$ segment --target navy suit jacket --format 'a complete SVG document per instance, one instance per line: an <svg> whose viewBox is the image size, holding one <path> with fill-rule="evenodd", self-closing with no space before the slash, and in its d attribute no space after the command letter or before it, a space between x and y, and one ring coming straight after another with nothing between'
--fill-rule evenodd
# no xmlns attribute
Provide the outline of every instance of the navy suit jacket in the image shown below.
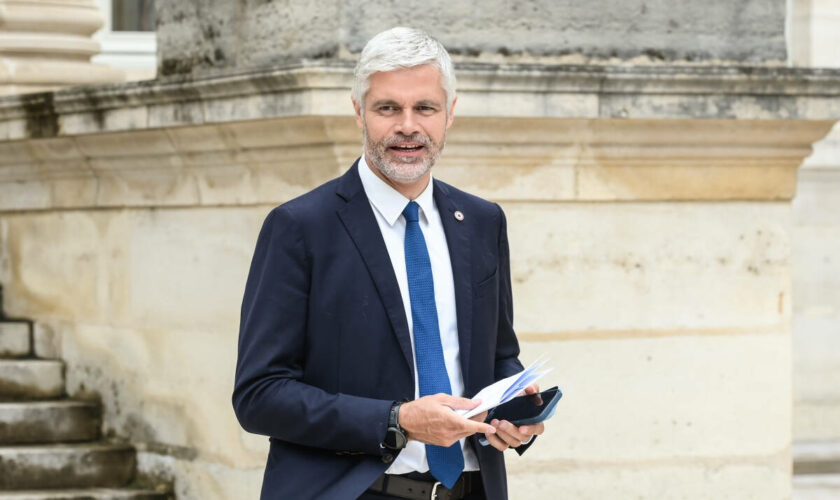
<svg viewBox="0 0 840 500"><path fill-rule="evenodd" d="M356 499L388 468L394 456L380 445L385 436L389 411L393 401L414 398L414 365L408 323L391 261L372 209L358 176L358 161L344 175L270 211L258 239L243 300L233 405L243 429L271 437L261 497L266 500ZM467 398L490 383L520 371L519 348L513 329L508 248L505 217L500 207L434 179L433 194L442 219L454 275L461 366ZM488 499L506 499L507 491L503 454L491 447L479 447L472 436ZM453 216L456 210L465 214L461 222Z"/></svg>

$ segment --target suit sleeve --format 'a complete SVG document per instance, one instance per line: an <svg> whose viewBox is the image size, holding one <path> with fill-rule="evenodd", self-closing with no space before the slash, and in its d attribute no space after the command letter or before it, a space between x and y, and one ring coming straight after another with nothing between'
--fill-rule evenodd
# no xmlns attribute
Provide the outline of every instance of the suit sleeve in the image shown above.
<svg viewBox="0 0 840 500"><path fill-rule="evenodd" d="M242 306L238 356L233 401L234 410L242 426L246 431L309 447L382 455L386 452L378 445L385 438L388 414L393 401L371 399L344 394L333 394L303 382L310 281L310 274L305 241L299 223L282 205L273 210L266 219L259 236L246 285Z"/></svg>
<svg viewBox="0 0 840 500"><path fill-rule="evenodd" d="M513 313L509 250L506 225L506 218L501 208L497 205L500 219L498 239L499 271L499 313L495 365L495 380L500 380L521 371L524 367L518 359L520 351L519 346L513 327Z"/></svg>
<svg viewBox="0 0 840 500"><path fill-rule="evenodd" d="M499 244L499 269L500 275L499 292L499 330L497 336L495 376L497 380L510 376L524 369L518 357L520 351L513 327L513 307L510 268L510 258L505 215L502 209L497 205L500 217L500 227L498 240ZM516 452L521 456L535 441L538 436L534 436L529 442L516 448Z"/></svg>

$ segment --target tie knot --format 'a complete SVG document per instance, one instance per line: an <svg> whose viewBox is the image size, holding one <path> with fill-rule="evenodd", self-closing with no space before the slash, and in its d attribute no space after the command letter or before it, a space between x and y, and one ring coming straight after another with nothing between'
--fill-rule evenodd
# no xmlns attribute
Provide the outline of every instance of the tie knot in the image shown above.
<svg viewBox="0 0 840 500"><path fill-rule="evenodd" d="M419 222L418 212L419 206L415 201L410 201L402 212L407 222Z"/></svg>

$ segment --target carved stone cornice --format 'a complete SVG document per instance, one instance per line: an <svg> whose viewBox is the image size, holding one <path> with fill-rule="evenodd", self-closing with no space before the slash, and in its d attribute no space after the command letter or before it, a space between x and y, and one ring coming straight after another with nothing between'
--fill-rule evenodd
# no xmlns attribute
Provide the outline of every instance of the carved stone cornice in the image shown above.
<svg viewBox="0 0 840 500"><path fill-rule="evenodd" d="M795 193L797 168L840 115L840 71L773 68L667 67L550 67L546 66L469 64L458 66L459 94L455 121L436 175L483 196L498 200L570 201L727 200L789 200ZM348 92L353 72L350 62L304 62L272 70L219 74L211 77L175 78L0 99L0 210L142 206L244 205L281 202L341 173L361 151L361 136L353 121Z"/></svg>

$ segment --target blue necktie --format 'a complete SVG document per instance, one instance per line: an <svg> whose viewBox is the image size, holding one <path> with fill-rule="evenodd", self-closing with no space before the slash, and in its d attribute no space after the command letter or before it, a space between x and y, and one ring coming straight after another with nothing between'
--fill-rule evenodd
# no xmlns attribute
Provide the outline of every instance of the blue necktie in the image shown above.
<svg viewBox="0 0 840 500"><path fill-rule="evenodd" d="M418 222L418 203L411 201L402 212L406 221L405 242L405 257L411 307L419 390L419 396L423 396L441 393L451 394L451 388L444 360L438 321L431 264L426 244ZM452 488L460 475L464 467L464 458L459 441L448 447L425 445L431 474L447 488Z"/></svg>

